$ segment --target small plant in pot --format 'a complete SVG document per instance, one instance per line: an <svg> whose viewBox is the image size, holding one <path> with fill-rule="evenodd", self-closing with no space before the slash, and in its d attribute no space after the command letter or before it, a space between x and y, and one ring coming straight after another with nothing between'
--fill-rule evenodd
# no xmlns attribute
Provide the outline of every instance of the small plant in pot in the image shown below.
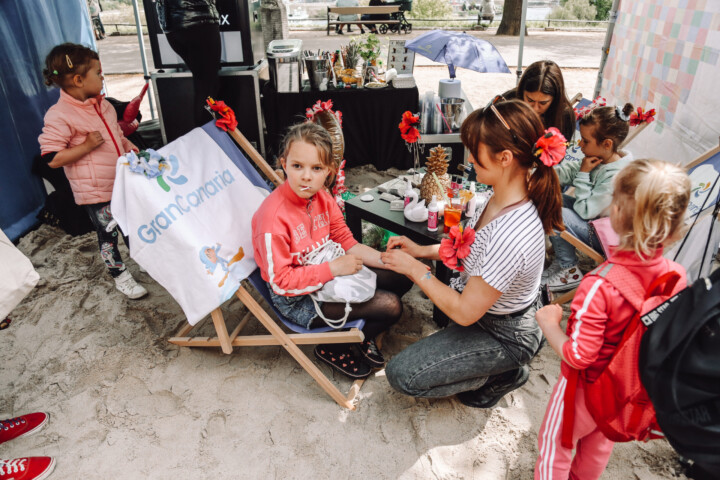
<svg viewBox="0 0 720 480"><path fill-rule="evenodd" d="M363 35L357 39L353 39L352 42L358 46L359 52L358 50L359 56L365 61L365 73L364 77L366 78L371 75L368 70L372 70L377 75L377 67L378 59L381 53L381 43L377 35L371 33Z"/></svg>

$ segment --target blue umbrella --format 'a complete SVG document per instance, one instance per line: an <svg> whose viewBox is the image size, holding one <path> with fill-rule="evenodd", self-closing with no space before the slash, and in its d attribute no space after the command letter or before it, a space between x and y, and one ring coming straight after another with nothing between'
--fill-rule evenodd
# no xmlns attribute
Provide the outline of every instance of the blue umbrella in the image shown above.
<svg viewBox="0 0 720 480"><path fill-rule="evenodd" d="M455 78L455 68L460 67L483 73L511 73L506 63L496 48L489 42L464 33L453 32L440 30L434 30L419 36L405 44L406 48L437 62L445 63L449 66L450 78Z"/></svg>

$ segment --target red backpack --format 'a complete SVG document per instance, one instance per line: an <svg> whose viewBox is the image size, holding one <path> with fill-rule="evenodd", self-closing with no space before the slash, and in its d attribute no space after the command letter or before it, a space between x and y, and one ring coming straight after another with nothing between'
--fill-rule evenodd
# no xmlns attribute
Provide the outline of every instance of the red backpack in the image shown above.
<svg viewBox="0 0 720 480"><path fill-rule="evenodd" d="M609 439L615 442L626 442L636 440L645 441L664 437L656 420L655 411L647 393L640 380L638 362L641 339L647 328L641 321L641 316L654 308L682 289L677 284L681 277L677 270L680 266L668 260L669 271L653 281L646 291L633 273L621 265L605 262L587 275L604 278L637 310L628 322L622 337L609 363L593 383L585 381L584 374L575 369L571 369L565 393L565 405L561 442L567 448L572 448L575 395L578 380L585 382L586 407L601 431Z"/></svg>

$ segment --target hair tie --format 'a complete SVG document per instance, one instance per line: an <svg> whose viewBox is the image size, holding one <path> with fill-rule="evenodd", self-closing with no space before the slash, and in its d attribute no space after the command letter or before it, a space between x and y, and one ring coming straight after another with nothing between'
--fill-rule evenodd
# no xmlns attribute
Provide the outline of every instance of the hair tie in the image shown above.
<svg viewBox="0 0 720 480"><path fill-rule="evenodd" d="M68 54L65 55L66 62L68 66L68 68L72 69L73 68L73 64Z"/></svg>
<svg viewBox="0 0 720 480"><path fill-rule="evenodd" d="M565 156L567 144L567 140L558 129L554 127L550 127L534 144L534 156L538 158L546 167L551 167L560 163Z"/></svg>
<svg viewBox="0 0 720 480"><path fill-rule="evenodd" d="M57 76L58 75L58 71L57 70L53 70L52 73Z"/></svg>
<svg viewBox="0 0 720 480"><path fill-rule="evenodd" d="M619 118L623 121L628 122L630 119L630 117L624 113L622 107L616 105L615 110L616 114L618 118Z"/></svg>

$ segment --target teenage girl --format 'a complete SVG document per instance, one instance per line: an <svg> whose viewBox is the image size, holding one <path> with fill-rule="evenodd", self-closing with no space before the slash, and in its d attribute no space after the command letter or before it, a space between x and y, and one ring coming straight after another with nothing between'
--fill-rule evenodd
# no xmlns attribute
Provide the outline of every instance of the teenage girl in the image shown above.
<svg viewBox="0 0 720 480"><path fill-rule="evenodd" d="M591 235L588 221L606 215L612 199L614 176L633 160L632 154L626 150L620 151L619 146L625 139L629 130L629 116L633 109L632 105L628 103L621 107L596 107L579 120L581 138L579 144L585 157L581 162L563 162L555 168L562 185L575 187L574 196L563 195L563 220L566 230L574 236L600 252L602 248L595 236ZM557 232L549 237L555 252L555 258L553 262L543 274L543 283L548 285L551 291L563 290L577 287L583 276L577 264L578 260L575 247L565 240Z"/></svg>
<svg viewBox="0 0 720 480"><path fill-rule="evenodd" d="M524 102L512 100L489 105L470 114L461 127L461 139L467 150L479 182L493 186L493 196L468 222L465 229L475 229L475 236L468 255L460 261L463 271L446 285L428 272L426 266L419 259L441 260L440 245L420 246L405 237L391 237L382 259L387 267L410 278L452 322L444 329L413 344L390 360L385 372L390 385L408 396L434 398L455 395L465 405L482 408L492 407L507 393L521 386L527 381L529 372L527 365L540 349L542 336L534 317L539 304L538 294L544 257L544 233L562 228L560 186L554 170L535 155L537 140L545 135L540 117Z"/></svg>
<svg viewBox="0 0 720 480"><path fill-rule="evenodd" d="M403 277L387 270L380 260L380 252L357 242L353 237L334 198L326 189L333 183L338 167L333 160L331 136L326 130L313 122L292 126L284 140L280 161L287 180L268 196L252 218L254 257L269 288L274 306L286 317L303 328L316 328L326 325L318 315L310 294L335 277L356 274L364 264L377 273L377 289L373 298L365 303L353 304L348 320L363 318L366 322L363 330L365 340L356 349L354 344L317 345L314 352L317 358L350 378L364 378L370 375L372 369L384 366L385 361L375 342L376 335L385 331L400 318L403 308L400 298L413 284ZM340 244L346 254L331 261L315 265L307 265L306 258L330 241ZM321 303L321 310L326 318L335 319L343 317L345 303Z"/></svg>
<svg viewBox="0 0 720 480"><path fill-rule="evenodd" d="M45 60L46 67L43 72L47 86L55 85L61 89L59 101L47 111L44 120L45 124L39 139L43 159L53 168L63 167L71 186L76 204L84 206L97 232L101 256L120 291L131 299L139 298L147 294L145 288L137 284L126 268L118 249L118 228L107 233L106 228L113 219L109 209L118 158L131 150L138 150L123 134L113 107L101 93L103 86L103 76L98 54L85 46L67 43L54 47Z"/></svg>
<svg viewBox="0 0 720 480"><path fill-rule="evenodd" d="M608 363L629 321L636 311L609 283L598 277L590 277L582 281L571 305L574 321L568 322L566 333L561 330L562 308L558 305L548 305L537 312L536 319L550 345L562 360L560 377L554 388L538 437L540 454L535 469L535 479L599 478L607 465L614 444L600 431L587 410L582 382L578 382L574 406L564 406L564 392L570 369L584 370L585 381L591 382L596 379ZM681 278L676 288L685 287L685 271L682 266L663 257L663 247L679 237L690 195L690 180L683 170L670 164L655 160L636 160L621 171L616 178L610 214L611 225L620 237L620 244L603 265L611 264L622 265L638 278L645 289L657 278L670 270L680 272ZM561 443L563 412L565 408L575 408L572 442L577 452L573 460L572 449L563 447Z"/></svg>
<svg viewBox="0 0 720 480"><path fill-rule="evenodd" d="M502 95L507 99L516 98L525 102L541 117L545 128L556 127L567 140L571 140L575 131L575 116L566 94L562 73L558 65L549 59L532 63L524 72L516 88Z"/></svg>

